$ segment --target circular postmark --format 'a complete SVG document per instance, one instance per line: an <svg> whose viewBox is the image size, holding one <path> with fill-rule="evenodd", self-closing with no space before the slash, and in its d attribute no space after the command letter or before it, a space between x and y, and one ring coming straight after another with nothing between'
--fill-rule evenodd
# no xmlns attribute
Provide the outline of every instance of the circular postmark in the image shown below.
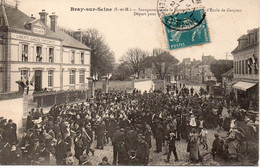
<svg viewBox="0 0 260 168"><path fill-rule="evenodd" d="M163 24L169 28L174 30L181 31L189 30L194 28L201 24L205 18L206 14L201 3L201 0L157 0L157 12Z"/></svg>

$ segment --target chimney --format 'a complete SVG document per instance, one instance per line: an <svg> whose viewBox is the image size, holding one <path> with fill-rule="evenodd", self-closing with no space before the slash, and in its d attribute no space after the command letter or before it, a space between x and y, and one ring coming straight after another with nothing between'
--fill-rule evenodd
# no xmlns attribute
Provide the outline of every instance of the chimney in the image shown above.
<svg viewBox="0 0 260 168"><path fill-rule="evenodd" d="M44 9L43 8L42 12L39 13L40 17L40 19L46 26L47 24L47 17L48 13L44 11L46 10Z"/></svg>
<svg viewBox="0 0 260 168"><path fill-rule="evenodd" d="M51 20L50 23L50 27L52 31L56 32L57 28L57 20L58 16L56 15L55 14L53 11L52 15L49 16Z"/></svg>
<svg viewBox="0 0 260 168"><path fill-rule="evenodd" d="M34 21L36 18L32 15L34 14L31 14L31 17Z"/></svg>
<svg viewBox="0 0 260 168"><path fill-rule="evenodd" d="M78 41L82 42L82 35L83 37L81 29L79 29L75 32L74 33L74 39L75 37Z"/></svg>
<svg viewBox="0 0 260 168"><path fill-rule="evenodd" d="M18 9L18 8L20 1L18 0L16 0L15 8Z"/></svg>

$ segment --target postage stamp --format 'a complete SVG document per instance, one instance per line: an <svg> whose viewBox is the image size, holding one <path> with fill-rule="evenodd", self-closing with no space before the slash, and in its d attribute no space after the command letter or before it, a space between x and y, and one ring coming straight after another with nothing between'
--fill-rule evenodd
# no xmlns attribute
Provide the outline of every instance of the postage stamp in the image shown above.
<svg viewBox="0 0 260 168"><path fill-rule="evenodd" d="M185 3L185 0L179 1L162 0L158 0L158 14L161 20L165 27L168 48L171 50L181 48L202 44L210 42L207 24L206 21L206 14L203 7L201 5L201 1L193 1Z"/></svg>
<svg viewBox="0 0 260 168"><path fill-rule="evenodd" d="M205 9L199 9L201 10L197 10L190 12L182 13L164 17L165 27L166 36L168 44L168 47L170 50L175 49L187 47L201 44L208 43L210 42L208 30L205 17L203 16L204 10ZM186 16L187 15L192 15L189 20Z"/></svg>

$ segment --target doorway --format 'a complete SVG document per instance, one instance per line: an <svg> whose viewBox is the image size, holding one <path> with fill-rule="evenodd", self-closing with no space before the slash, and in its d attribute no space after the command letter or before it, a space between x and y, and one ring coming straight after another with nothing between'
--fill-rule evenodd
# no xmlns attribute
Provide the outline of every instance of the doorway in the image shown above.
<svg viewBox="0 0 260 168"><path fill-rule="evenodd" d="M36 70L35 73L35 91L41 91L42 89L42 71L40 70Z"/></svg>

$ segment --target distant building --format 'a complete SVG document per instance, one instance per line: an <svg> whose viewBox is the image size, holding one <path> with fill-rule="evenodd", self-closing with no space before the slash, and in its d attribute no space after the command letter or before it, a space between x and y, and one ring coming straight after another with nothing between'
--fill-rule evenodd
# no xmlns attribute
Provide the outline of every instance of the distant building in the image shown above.
<svg viewBox="0 0 260 168"><path fill-rule="evenodd" d="M207 56L204 56L203 54L202 59L202 61L196 60L190 61L190 58L185 58L182 63L183 68L182 69L180 73L181 79L184 80L191 81L199 83L205 83L208 81L217 81L214 75L211 71L210 68L210 64L214 62L215 60L216 59L212 56L211 55Z"/></svg>
<svg viewBox="0 0 260 168"><path fill-rule="evenodd" d="M226 93L230 93L232 89L233 83L233 68L221 75L222 77L222 85L223 87L226 92Z"/></svg>
<svg viewBox="0 0 260 168"><path fill-rule="evenodd" d="M233 64L234 63L233 67L234 75L234 83L233 88L235 89L235 93L239 103L240 102L247 103L247 105L242 105L244 106L248 106L253 103L254 104L258 107L258 101L259 97L258 93L259 89L259 38L259 28L254 28L256 29L248 30L247 34L241 36L238 40L238 46L232 51L232 55L234 56Z"/></svg>
<svg viewBox="0 0 260 168"><path fill-rule="evenodd" d="M46 88L48 90L65 90L72 89L79 90L87 88L87 82L86 78L90 76L90 48L82 44L79 40L81 40L81 31L78 32L79 41L75 39L62 31L58 29L57 20L58 16L53 13L50 16L45 10L39 11L40 19L28 16L15 7L2 3L0 6L0 85L0 92L14 92L20 90L19 86L16 82L22 82L26 85L33 84L29 86L31 91L40 91ZM47 26L47 21L49 17L50 21L50 27Z"/></svg>
<svg viewBox="0 0 260 168"><path fill-rule="evenodd" d="M158 72L160 69L162 75L164 76L164 80L168 82L172 81L174 80L176 75L177 75L175 71L176 71L176 66L178 63L179 61L173 56L169 54L171 53L165 52L164 52L159 55L155 57L156 56L150 56L145 59L143 63L143 68L140 73L139 76L139 78L149 78L153 80L162 80L159 72ZM158 67L156 67L156 62L157 64ZM165 69L167 69L166 73L165 70ZM170 62L167 62L168 61Z"/></svg>

